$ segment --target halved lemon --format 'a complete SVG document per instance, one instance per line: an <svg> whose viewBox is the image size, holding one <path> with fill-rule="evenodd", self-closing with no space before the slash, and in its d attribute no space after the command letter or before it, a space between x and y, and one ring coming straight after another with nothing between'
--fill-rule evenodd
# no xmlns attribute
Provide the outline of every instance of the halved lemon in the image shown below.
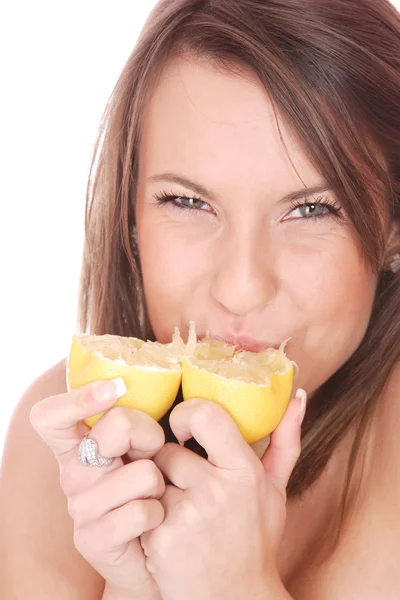
<svg viewBox="0 0 400 600"><path fill-rule="evenodd" d="M157 421L161 419L173 404L181 383L181 362L185 346L177 328L171 343L165 344L149 341L145 342L137 338L112 335L88 335L82 334L73 336L67 363L67 389L74 389L98 380L108 380L122 376L128 392L112 406L123 406L142 410ZM105 414L103 412L84 420L87 425L91 427Z"/></svg>
<svg viewBox="0 0 400 600"><path fill-rule="evenodd" d="M184 358L182 362L182 391L184 400L192 398L203 398L221 404L234 419L247 442L251 444L264 438L276 428L284 415L290 398L293 385L295 363L287 358L284 352L285 341L278 350L272 348L256 353L238 350L233 346L224 342L208 338L196 342L195 332L191 328Z"/></svg>
<svg viewBox="0 0 400 600"><path fill-rule="evenodd" d="M221 404L234 419L246 441L251 444L265 437L275 429L283 417L290 398L293 384L295 363L287 358L284 351L285 342L278 350L272 348L256 353L239 350L227 343L207 337L200 341L196 338L195 324L191 321L187 344L183 342L177 327L169 344L141 340L137 338L108 335L74 335L67 365L67 382L70 390L97 380L123 377L127 388L127 393L114 404L143 410L159 422L173 404L181 383L184 401L193 398L201 398ZM91 428L104 413L84 420Z"/></svg>

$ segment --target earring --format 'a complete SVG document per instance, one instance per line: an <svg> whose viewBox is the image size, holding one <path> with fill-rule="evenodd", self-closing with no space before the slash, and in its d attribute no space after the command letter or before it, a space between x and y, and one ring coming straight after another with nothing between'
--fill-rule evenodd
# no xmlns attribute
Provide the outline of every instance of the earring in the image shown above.
<svg viewBox="0 0 400 600"><path fill-rule="evenodd" d="M395 253L397 254L394 254L392 261L390 264L390 270L394 273L398 273L396 272L400 271L400 253Z"/></svg>
<svg viewBox="0 0 400 600"><path fill-rule="evenodd" d="M138 243L138 239L136 226L133 226L131 233L131 240L132 238L133 245L137 247Z"/></svg>

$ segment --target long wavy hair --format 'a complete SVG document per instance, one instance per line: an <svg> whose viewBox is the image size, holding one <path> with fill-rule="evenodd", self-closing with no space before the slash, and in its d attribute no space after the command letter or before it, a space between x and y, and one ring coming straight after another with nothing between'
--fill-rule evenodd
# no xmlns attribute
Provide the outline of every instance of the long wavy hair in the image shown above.
<svg viewBox="0 0 400 600"><path fill-rule="evenodd" d="M353 226L367 268L379 277L370 322L363 340L348 361L316 391L302 429L302 452L288 484L288 499L301 494L318 479L338 443L352 426L356 430L343 500L343 517L350 484L374 411L395 364L400 358L400 273L395 274L385 267L385 239L389 222L400 218L400 15L388 0L160 0L152 11L123 69L106 106L94 150L87 189L85 235L77 328L82 332L115 334L155 340L146 309L139 255L134 236L135 224L134 211L143 110L168 60L177 56L200 58L224 71L240 75L240 67L251 69L265 86L275 110L291 128L309 160L324 177L341 202Z"/></svg>

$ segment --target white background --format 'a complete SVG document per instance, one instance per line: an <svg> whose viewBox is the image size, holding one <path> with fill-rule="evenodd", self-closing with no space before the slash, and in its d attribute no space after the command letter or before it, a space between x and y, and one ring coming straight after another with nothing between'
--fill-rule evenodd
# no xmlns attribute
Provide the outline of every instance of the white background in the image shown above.
<svg viewBox="0 0 400 600"><path fill-rule="evenodd" d="M0 299L2 339L0 343L0 456L9 420L22 392L41 373L67 355L76 320L77 290L82 249L85 191L91 155L101 114L119 74L135 43L138 34L156 0L72 0L65 2L11 0L3 3L0 12L0 54L2 83L0 101L0 222L1 226L0 245L1 268ZM400 8L400 0L394 0L395 7Z"/></svg>
<svg viewBox="0 0 400 600"><path fill-rule="evenodd" d="M1 71L0 120L0 254L1 260L0 299L1 320L0 363L1 390L0 397L0 455L11 414L24 390L37 376L67 355L76 320L77 293L83 238L84 208L87 177L94 143L103 109L155 0L71 0L67 2L44 0L11 0L0 4L0 51Z"/></svg>

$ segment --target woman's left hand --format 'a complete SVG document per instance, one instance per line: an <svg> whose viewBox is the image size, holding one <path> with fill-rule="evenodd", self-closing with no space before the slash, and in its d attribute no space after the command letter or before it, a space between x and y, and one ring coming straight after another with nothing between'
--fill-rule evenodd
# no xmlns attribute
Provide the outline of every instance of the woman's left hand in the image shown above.
<svg viewBox="0 0 400 600"><path fill-rule="evenodd" d="M165 517L161 525L141 536L141 541L147 560L147 568L154 578L164 600L202 600L215 598L219 600L268 599L290 598L279 578L276 563L277 552L283 533L286 516L286 486L300 452L300 424L305 410L301 411L301 399L297 396L289 404L283 419L271 436L270 445L260 460L242 436L236 424L227 411L216 403L201 399L192 399L177 405L170 415L171 429L181 443L193 437L205 448L209 459L202 458L188 449L173 443L166 444L154 457L154 461L167 480L166 492L160 500L165 510Z"/></svg>

